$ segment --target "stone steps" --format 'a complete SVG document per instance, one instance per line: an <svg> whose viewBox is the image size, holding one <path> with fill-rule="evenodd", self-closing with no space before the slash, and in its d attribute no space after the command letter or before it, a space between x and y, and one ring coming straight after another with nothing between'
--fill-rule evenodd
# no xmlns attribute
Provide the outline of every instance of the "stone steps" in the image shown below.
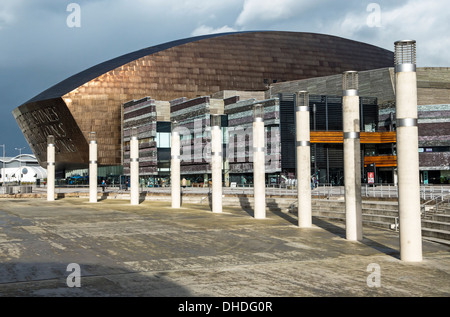
<svg viewBox="0 0 450 317"><path fill-rule="evenodd" d="M370 225L385 228L395 229L395 224L398 223L398 205L394 203L372 202L362 204L363 220L363 225ZM425 219L422 219L422 235L424 239L431 240L439 243L450 244L450 214L438 213L440 214L429 213ZM315 201L313 208L313 216L332 220L345 221L345 202L337 202Z"/></svg>

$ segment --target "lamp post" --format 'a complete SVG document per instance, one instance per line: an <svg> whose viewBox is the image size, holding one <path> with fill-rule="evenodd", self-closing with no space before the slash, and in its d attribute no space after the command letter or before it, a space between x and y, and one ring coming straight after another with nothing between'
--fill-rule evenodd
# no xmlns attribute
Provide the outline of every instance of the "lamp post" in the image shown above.
<svg viewBox="0 0 450 317"><path fill-rule="evenodd" d="M212 209L213 213L222 213L222 169L223 165L222 152L222 143L221 120L221 115L211 115L210 119L211 131L211 159L212 181Z"/></svg>
<svg viewBox="0 0 450 317"><path fill-rule="evenodd" d="M178 122L174 120L171 125L171 186L172 204L172 208L181 208L181 197L180 174L180 166L181 162L180 149L180 134L178 130L177 131Z"/></svg>
<svg viewBox="0 0 450 317"><path fill-rule="evenodd" d="M397 137L398 181L399 202L400 240L400 254L401 260L408 262L418 262L422 261L422 237L420 205L420 186L419 163L418 140L418 120L416 62L416 41L412 40L395 41L395 68L396 90L396 115Z"/></svg>
<svg viewBox="0 0 450 317"><path fill-rule="evenodd" d="M358 72L354 71L348 71L343 73L343 122L344 172L345 194L346 224L346 239L353 241L361 241L363 237L362 224L361 187L361 165L360 142L360 126L359 93Z"/></svg>
<svg viewBox="0 0 450 317"><path fill-rule="evenodd" d="M25 147L21 148L16 148L14 149L19 151L19 171L18 178L19 184L20 186L21 179L20 174L21 176L22 170L21 157L22 153L21 155L23 149L25 149Z"/></svg>
<svg viewBox="0 0 450 317"><path fill-rule="evenodd" d="M90 132L89 135L89 185L90 199L90 203L97 203L97 177L98 173L97 166L98 163L97 142L96 132Z"/></svg>
<svg viewBox="0 0 450 317"><path fill-rule="evenodd" d="M298 202L298 224L300 228L308 228L312 227L311 186L311 162L310 139L310 119L309 96L308 92L304 91L301 91L296 94L296 135L297 157L297 180Z"/></svg>
<svg viewBox="0 0 450 317"><path fill-rule="evenodd" d="M139 205L139 149L138 132L136 127L133 127L131 131L130 150L130 195L131 205Z"/></svg>
<svg viewBox="0 0 450 317"><path fill-rule="evenodd" d="M53 135L49 135L47 138L47 201L54 201L55 199L55 144L55 139Z"/></svg>
<svg viewBox="0 0 450 317"><path fill-rule="evenodd" d="M254 199L254 217L257 219L265 219L266 217L265 185L265 149L264 126L264 107L260 104L256 104L253 108L254 115L253 130L253 167Z"/></svg>

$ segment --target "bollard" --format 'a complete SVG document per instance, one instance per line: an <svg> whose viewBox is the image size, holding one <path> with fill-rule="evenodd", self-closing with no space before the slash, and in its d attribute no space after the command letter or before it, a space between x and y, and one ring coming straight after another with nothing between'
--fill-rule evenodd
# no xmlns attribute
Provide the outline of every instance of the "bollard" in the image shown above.
<svg viewBox="0 0 450 317"><path fill-rule="evenodd" d="M221 123L221 119L220 115L211 115L210 119L211 125L211 159L212 181L212 211L215 213L222 213L222 167L223 163L222 158L222 138Z"/></svg>
<svg viewBox="0 0 450 317"><path fill-rule="evenodd" d="M253 138L253 163L254 185L254 217L257 219L266 219L265 187L265 150L264 127L264 107L260 104L256 104L254 107Z"/></svg>
<svg viewBox="0 0 450 317"><path fill-rule="evenodd" d="M55 199L55 139L53 135L49 135L47 138L47 193L47 201L54 201Z"/></svg>
<svg viewBox="0 0 450 317"><path fill-rule="evenodd" d="M90 132L89 135L89 181L90 203L97 203L97 176L98 172L97 167L97 143L96 132Z"/></svg>
<svg viewBox="0 0 450 317"><path fill-rule="evenodd" d="M395 68L396 90L396 115L397 137L398 180L399 190L399 211L400 233L400 259L407 262L418 262L422 261L422 243L420 201L419 151L418 150L418 125L417 88L416 65L416 42L412 40L395 42Z"/></svg>
<svg viewBox="0 0 450 317"><path fill-rule="evenodd" d="M172 208L181 208L181 190L180 177L181 179L180 170L181 159L180 152L180 135L178 130L177 132L177 122L173 120L172 124L171 135L171 190L172 204Z"/></svg>
<svg viewBox="0 0 450 317"><path fill-rule="evenodd" d="M137 128L132 128L130 144L130 199L131 205L139 205L139 144L138 137Z"/></svg>
<svg viewBox="0 0 450 317"><path fill-rule="evenodd" d="M346 239L353 241L362 241L362 217L361 194L360 188L361 186L361 168L360 145L360 119L358 87L358 73L355 71L348 71L343 73L343 110L344 162L345 196L346 222Z"/></svg>
<svg viewBox="0 0 450 317"><path fill-rule="evenodd" d="M309 96L308 92L304 91L301 91L296 94L296 131L297 163L297 183L298 205L298 226L301 228L308 228L312 227L311 194L311 163L310 140L310 119Z"/></svg>

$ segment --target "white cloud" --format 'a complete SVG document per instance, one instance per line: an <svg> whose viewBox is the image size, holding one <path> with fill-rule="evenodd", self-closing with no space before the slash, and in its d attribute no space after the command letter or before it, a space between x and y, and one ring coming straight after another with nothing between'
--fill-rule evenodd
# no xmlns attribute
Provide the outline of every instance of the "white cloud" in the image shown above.
<svg viewBox="0 0 450 317"><path fill-rule="evenodd" d="M416 0L409 0L390 8L385 4L380 4L381 14L380 27L371 27L366 18L372 13L366 12L351 11L346 14L344 18L335 20L326 31L335 32L340 36L369 43L393 50L395 41L405 39L413 39L417 41L417 61L418 65L427 66L448 66L448 50L450 50L450 39L447 32L450 28L450 5L443 5L443 1L437 0L422 1Z"/></svg>
<svg viewBox="0 0 450 317"><path fill-rule="evenodd" d="M237 30L233 28L226 25L218 28L215 28L204 25L202 25L198 27L191 33L192 36L196 36L210 34L220 33L233 32L237 31Z"/></svg>
<svg viewBox="0 0 450 317"><path fill-rule="evenodd" d="M200 15L207 14L212 12L219 13L230 8L235 7L241 7L243 0L213 1L215 0L180 0L176 1L172 1L177 3L173 5L173 10L184 12L184 14L193 15Z"/></svg>
<svg viewBox="0 0 450 317"><path fill-rule="evenodd" d="M16 19L16 14L17 12L19 7L23 4L23 0L2 0L0 3L0 30L12 24Z"/></svg>
<svg viewBox="0 0 450 317"><path fill-rule="evenodd" d="M266 23L273 23L291 19L300 19L300 14L314 7L320 7L324 0L318 0L314 1L306 0L245 0L242 11L236 20L236 24L240 26L249 26L263 22Z"/></svg>

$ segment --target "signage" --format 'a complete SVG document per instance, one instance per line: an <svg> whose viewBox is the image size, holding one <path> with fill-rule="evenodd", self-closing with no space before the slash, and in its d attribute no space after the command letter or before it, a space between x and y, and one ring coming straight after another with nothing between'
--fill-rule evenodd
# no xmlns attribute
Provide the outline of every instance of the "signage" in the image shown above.
<svg viewBox="0 0 450 317"><path fill-rule="evenodd" d="M368 172L368 183L370 184L374 184L375 181L374 176L374 172Z"/></svg>

